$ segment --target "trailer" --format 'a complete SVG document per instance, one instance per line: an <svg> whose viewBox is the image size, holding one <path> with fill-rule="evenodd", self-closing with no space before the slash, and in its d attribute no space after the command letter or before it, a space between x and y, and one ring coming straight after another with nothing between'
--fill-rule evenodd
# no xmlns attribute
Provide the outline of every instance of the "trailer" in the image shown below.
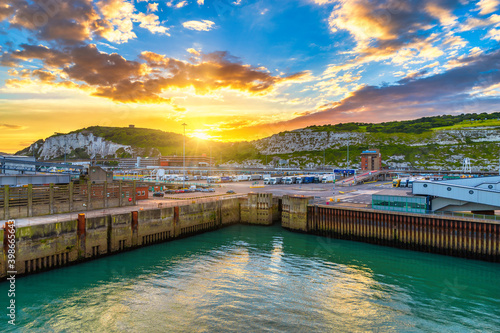
<svg viewBox="0 0 500 333"><path fill-rule="evenodd" d="M270 180L270 184L273 185L281 184L282 182L282 177L271 177Z"/></svg>
<svg viewBox="0 0 500 333"><path fill-rule="evenodd" d="M258 174L255 174L250 176L250 180L254 181L255 180L261 180L263 179L262 175Z"/></svg>
<svg viewBox="0 0 500 333"><path fill-rule="evenodd" d="M315 178L311 176L308 176L304 177L302 182L306 184L313 183L314 179Z"/></svg>
<svg viewBox="0 0 500 333"><path fill-rule="evenodd" d="M324 175L322 179L322 183L331 183L335 182L335 175Z"/></svg>
<svg viewBox="0 0 500 333"><path fill-rule="evenodd" d="M221 181L220 177L214 176L211 176L207 177L207 183L217 183L221 182Z"/></svg>
<svg viewBox="0 0 500 333"><path fill-rule="evenodd" d="M251 180L251 176L249 175L238 175L237 177L237 181L247 181Z"/></svg>

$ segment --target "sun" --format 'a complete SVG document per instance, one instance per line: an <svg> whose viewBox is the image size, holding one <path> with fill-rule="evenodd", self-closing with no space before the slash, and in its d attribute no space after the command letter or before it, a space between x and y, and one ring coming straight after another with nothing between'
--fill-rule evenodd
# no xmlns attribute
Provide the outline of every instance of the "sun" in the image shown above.
<svg viewBox="0 0 500 333"><path fill-rule="evenodd" d="M189 136L199 139L204 140L213 140L215 137L203 131L198 130L194 132L189 134Z"/></svg>

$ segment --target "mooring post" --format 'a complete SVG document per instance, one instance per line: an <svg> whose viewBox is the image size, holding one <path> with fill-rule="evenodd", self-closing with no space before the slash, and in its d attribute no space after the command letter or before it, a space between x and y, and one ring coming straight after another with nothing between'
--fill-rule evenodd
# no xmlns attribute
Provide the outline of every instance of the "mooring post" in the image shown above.
<svg viewBox="0 0 500 333"><path fill-rule="evenodd" d="M85 258L86 254L86 217L84 213L80 213L82 214L78 214L77 230L78 252L78 258Z"/></svg>
<svg viewBox="0 0 500 333"><path fill-rule="evenodd" d="M138 244L138 211L132 211L131 214L131 220L132 240L132 247L137 246Z"/></svg>

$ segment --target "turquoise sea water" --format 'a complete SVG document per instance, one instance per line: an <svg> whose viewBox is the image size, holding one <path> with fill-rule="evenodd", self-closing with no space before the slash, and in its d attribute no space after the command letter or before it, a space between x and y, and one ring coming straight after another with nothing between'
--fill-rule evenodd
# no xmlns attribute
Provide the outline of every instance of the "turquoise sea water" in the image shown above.
<svg viewBox="0 0 500 333"><path fill-rule="evenodd" d="M409 251L349 241L343 241L289 232L280 227L234 226L224 229L104 258L86 263L18 279L16 283L17 327L7 324L7 283L0 283L0 300L3 311L0 331L87 332L316 332L347 331L465 332L470 331L493 332L500 329L500 265L496 264Z"/></svg>

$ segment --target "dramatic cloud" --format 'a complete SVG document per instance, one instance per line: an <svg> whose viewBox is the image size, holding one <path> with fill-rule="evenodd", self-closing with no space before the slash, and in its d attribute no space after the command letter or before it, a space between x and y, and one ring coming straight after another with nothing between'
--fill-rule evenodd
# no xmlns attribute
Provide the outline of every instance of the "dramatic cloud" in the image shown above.
<svg viewBox="0 0 500 333"><path fill-rule="evenodd" d="M349 97L334 103L328 108L280 124L288 128L295 128L312 124L318 124L331 123L331 119L340 119L344 121L358 121L362 119L376 119L380 121L416 118L421 116L459 112L468 112L469 108L473 108L477 112L489 112L500 111L500 94L497 89L500 83L500 50L487 54L482 54L463 58L458 61L464 64L437 75L422 77L426 72L422 72L400 80L397 85L383 86L365 86L354 92ZM479 99L473 98L482 95L496 98L493 99Z"/></svg>
<svg viewBox="0 0 500 333"><path fill-rule="evenodd" d="M399 65L412 59L431 60L443 55L442 44L442 39L454 37L458 40L459 36L449 35L448 29L457 23L457 17L452 13L458 5L458 1L416 1L380 0L376 1L362 0L342 1L332 12L329 19L330 28L332 32L347 31L352 37L356 44L355 50L347 53L357 57L340 65L331 65L325 74L336 73L342 70L348 70L360 65L374 61L388 60ZM431 29L437 25L441 26L442 34Z"/></svg>
<svg viewBox="0 0 500 333"><path fill-rule="evenodd" d="M148 30L153 33L168 35L168 28L161 26L158 16L154 14L146 14L137 12L132 2L124 0L101 0L96 2L89 0L41 1L11 0L4 4L0 4L0 20L7 20L11 28L23 29L34 32L39 40L54 41L67 44L77 44L97 38L104 38L112 42L122 43L136 37L134 31L134 23L139 23L140 27Z"/></svg>
<svg viewBox="0 0 500 333"><path fill-rule="evenodd" d="M192 20L194 21L188 21L181 24L186 28L191 30L202 31L207 31L211 30L214 27L215 23L213 22L208 20L196 21Z"/></svg>
<svg viewBox="0 0 500 333"><path fill-rule="evenodd" d="M59 85L63 81L66 85L70 82L86 90L92 90L92 95L108 98L118 102L135 103L169 103L171 99L160 96L164 92L172 89L193 88L197 94L205 94L218 89L225 88L257 95L267 94L279 83L296 81L310 74L306 72L298 73L283 77L273 76L266 71L243 64L237 58L230 55L226 52L218 52L207 54L197 53L202 57L199 61L192 63L182 61L151 52L143 52L139 61L130 61L115 53L110 54L99 51L94 44L66 49L64 53L44 46L37 46L22 44L23 49L9 55L9 60L17 63L34 59L42 61L46 67L35 70L24 69L10 73L22 79L29 77L36 78L47 84ZM19 79L10 79L9 84L21 84Z"/></svg>

